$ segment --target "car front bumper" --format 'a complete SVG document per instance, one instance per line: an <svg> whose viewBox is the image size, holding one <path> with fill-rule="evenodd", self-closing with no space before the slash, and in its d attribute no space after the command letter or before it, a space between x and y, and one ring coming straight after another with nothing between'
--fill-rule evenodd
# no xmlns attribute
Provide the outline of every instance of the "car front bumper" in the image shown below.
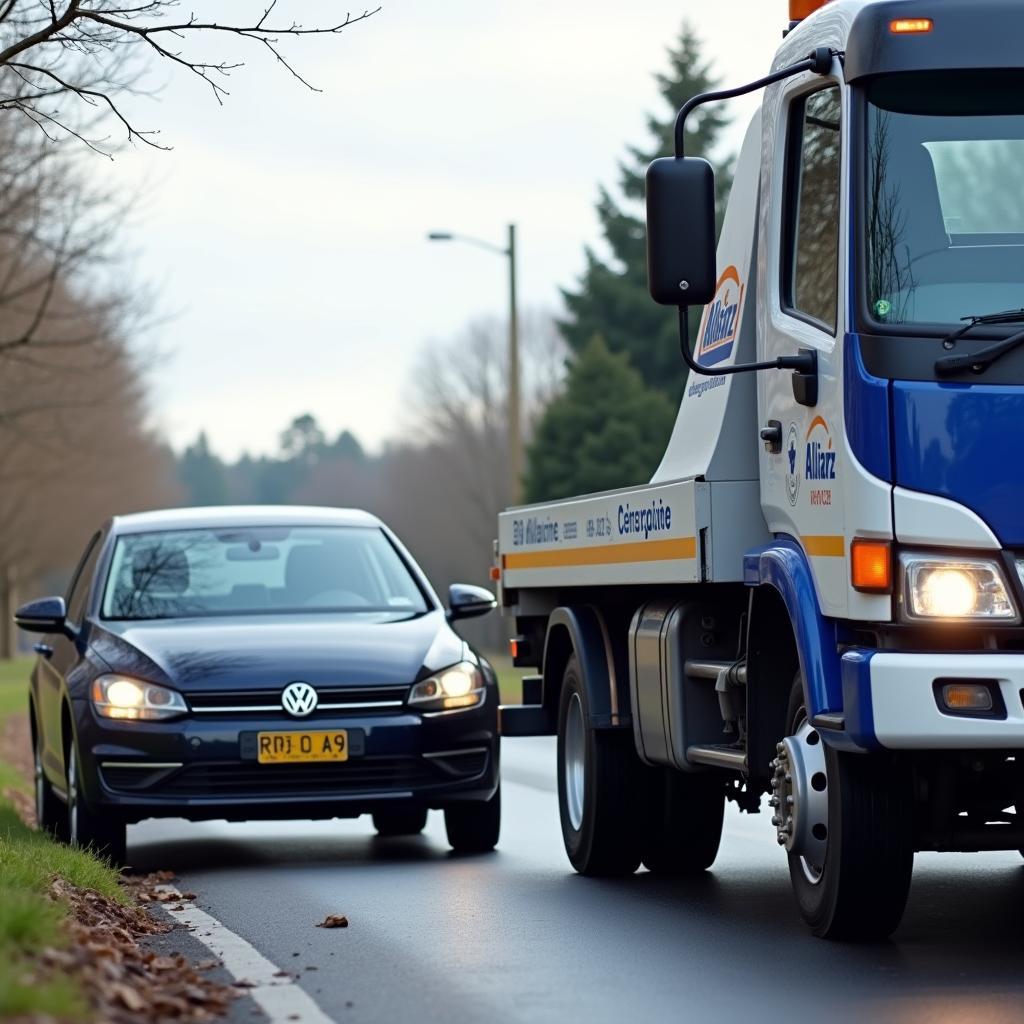
<svg viewBox="0 0 1024 1024"><path fill-rule="evenodd" d="M980 651L975 653L911 653L857 650L842 655L844 737L859 749L924 750L1024 750L1024 654ZM947 713L940 708L936 695L937 683L988 682L999 688L1006 715L990 716Z"/></svg>
<svg viewBox="0 0 1024 1024"><path fill-rule="evenodd" d="M181 817L191 820L251 820L352 817L401 802L436 808L460 801L488 799L500 780L496 693L489 688L484 702L476 708L434 716L404 711L389 714L319 713L302 720L280 714L194 715L171 722L118 722L99 717L87 701L75 701L76 736L82 757L83 791L90 803L115 811L130 822L152 817ZM255 744L243 735L264 732L330 731L348 729L352 753L347 761L261 765L255 758Z"/></svg>

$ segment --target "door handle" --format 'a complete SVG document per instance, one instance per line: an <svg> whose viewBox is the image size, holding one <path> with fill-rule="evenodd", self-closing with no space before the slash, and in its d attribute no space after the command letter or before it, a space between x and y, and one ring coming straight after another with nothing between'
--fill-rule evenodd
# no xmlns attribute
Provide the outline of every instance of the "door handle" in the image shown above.
<svg viewBox="0 0 1024 1024"><path fill-rule="evenodd" d="M772 420L760 431L760 437L764 444L765 450L772 454L777 454L781 453L782 447L782 425L780 421Z"/></svg>
<svg viewBox="0 0 1024 1024"><path fill-rule="evenodd" d="M33 650L40 655L47 658L51 657L54 652L54 648L43 642L38 642L33 645Z"/></svg>

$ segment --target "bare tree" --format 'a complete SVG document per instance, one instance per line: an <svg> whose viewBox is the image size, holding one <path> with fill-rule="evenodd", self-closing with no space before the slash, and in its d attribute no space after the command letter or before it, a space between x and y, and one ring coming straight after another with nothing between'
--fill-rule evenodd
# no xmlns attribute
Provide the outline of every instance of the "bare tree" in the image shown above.
<svg viewBox="0 0 1024 1024"><path fill-rule="evenodd" d="M238 11L244 4L232 0L232 17L226 21L185 12L177 0L0 0L0 108L19 112L51 138L73 136L100 152L110 153L110 141L93 135L97 114L106 115L119 125L123 139L163 148L154 131L136 126L122 106L123 97L139 89L147 62L155 58L197 77L220 103L228 95L227 83L232 73L245 65L240 57L209 56L200 40L205 37L229 39L261 51L305 87L316 90L283 50L284 40L338 35L351 26L370 17L380 8L330 17L318 11L319 23L306 25L278 13L278 0L271 0L266 8L249 5L250 14Z"/></svg>

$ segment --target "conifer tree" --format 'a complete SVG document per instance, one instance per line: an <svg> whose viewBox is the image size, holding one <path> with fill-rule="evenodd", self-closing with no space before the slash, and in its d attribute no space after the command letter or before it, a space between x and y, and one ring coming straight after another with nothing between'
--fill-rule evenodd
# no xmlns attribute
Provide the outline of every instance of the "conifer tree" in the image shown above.
<svg viewBox="0 0 1024 1024"><path fill-rule="evenodd" d="M564 391L550 403L540 421L528 452L528 467L525 482L526 501L549 500L648 481L660 460L675 417L675 405L663 393L647 388L625 354L613 354L599 335L595 335L571 364Z"/></svg>
<svg viewBox="0 0 1024 1024"><path fill-rule="evenodd" d="M586 251L586 267L577 290L563 290L569 315L559 326L571 350L580 353L596 333L602 336L611 352L625 352L648 386L659 390L675 401L681 396L686 371L679 354L676 311L655 305L647 291L643 203L645 170L654 157L672 155L674 122L677 111L691 96L718 87L718 81L701 55L701 43L690 24L684 23L677 44L669 50L668 70L655 76L665 106L661 116L647 116L647 128L652 140L649 148L628 147L626 159L620 163L620 202L604 187L600 191L597 209L603 235L613 258L606 262L589 246ZM685 144L687 155L708 157L715 150L729 117L724 104L709 104L694 111L687 121ZM714 161L720 210L724 205L731 183L732 160L718 158ZM700 309L691 311L691 340L699 319Z"/></svg>

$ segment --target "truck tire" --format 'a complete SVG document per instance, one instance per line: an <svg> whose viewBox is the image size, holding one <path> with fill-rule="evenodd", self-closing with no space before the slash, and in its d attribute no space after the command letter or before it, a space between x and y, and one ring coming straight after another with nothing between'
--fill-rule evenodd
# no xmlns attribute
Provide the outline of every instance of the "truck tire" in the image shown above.
<svg viewBox="0 0 1024 1024"><path fill-rule="evenodd" d="M422 807L392 808L372 813L372 819L375 830L381 837L391 837L417 835L424 829L427 819L427 809Z"/></svg>
<svg viewBox="0 0 1024 1024"><path fill-rule="evenodd" d="M616 876L633 874L640 864L643 838L643 823L637 783L641 766L635 752L632 734L626 730L596 730L590 727L589 701L577 660L573 656L565 669L559 700L557 758L559 810L564 844L570 861L577 872L590 876Z"/></svg>
<svg viewBox="0 0 1024 1024"><path fill-rule="evenodd" d="M825 779L818 770L808 782L826 797L827 823L815 822L825 852L821 864L790 850L789 870L800 913L816 935L829 939L876 940L887 938L901 922L910 887L914 855L912 823L912 791L908 774L888 755L847 753L826 747L807 719L802 678L798 672L790 698L788 716L790 739L803 735L805 744L824 750ZM777 772L781 787L776 793L786 793L787 786ZM785 799L777 812L786 818Z"/></svg>
<svg viewBox="0 0 1024 1024"><path fill-rule="evenodd" d="M725 796L723 779L716 773L685 773L667 767L648 770L651 800L648 804L642 859L644 865L652 872L668 875L681 875L699 873L710 867L717 856L723 825Z"/></svg>
<svg viewBox="0 0 1024 1024"><path fill-rule="evenodd" d="M448 806L444 811L446 832L449 844L456 853L465 854L489 853L497 844L500 836L501 814L501 791L499 786L487 801L468 801Z"/></svg>
<svg viewBox="0 0 1024 1024"><path fill-rule="evenodd" d="M67 802L67 832L70 845L89 849L97 856L108 861L115 867L124 866L126 859L126 825L124 821L104 813L90 805L81 789L81 761L75 744L72 740L66 760Z"/></svg>

